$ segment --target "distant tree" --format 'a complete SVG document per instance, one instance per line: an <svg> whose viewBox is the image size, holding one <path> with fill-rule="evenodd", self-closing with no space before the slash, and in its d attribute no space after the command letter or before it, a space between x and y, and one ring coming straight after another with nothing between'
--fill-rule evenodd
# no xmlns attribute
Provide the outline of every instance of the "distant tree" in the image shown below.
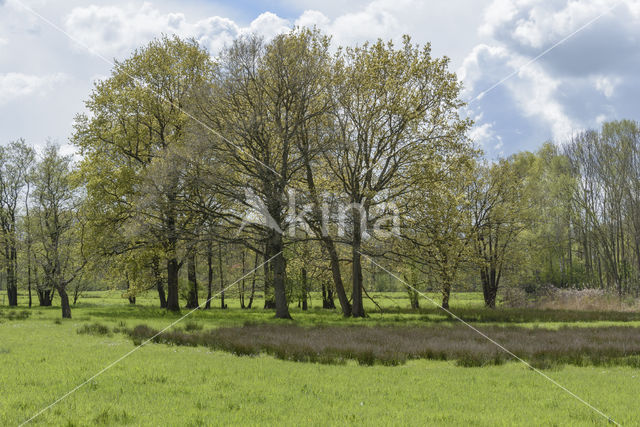
<svg viewBox="0 0 640 427"><path fill-rule="evenodd" d="M35 168L33 176L34 189L32 196L35 225L33 233L35 258L42 268L45 283L57 291L60 297L63 318L71 318L71 311L67 289L68 285L78 278L87 261L83 253L84 223L80 207L80 192L72 177L71 157L61 155L57 146L49 144L45 149L43 156Z"/></svg>
<svg viewBox="0 0 640 427"><path fill-rule="evenodd" d="M478 168L470 189L469 197L471 204L472 218L475 231L474 247L478 260L485 305L490 308L495 308L497 294L509 252L520 233L531 223L531 199L527 180L534 157L531 153L522 153L492 164L486 164Z"/></svg>
<svg viewBox="0 0 640 427"><path fill-rule="evenodd" d="M17 229L20 204L24 189L27 185L30 171L33 165L35 156L34 151L31 147L27 146L23 139L11 142L8 146L0 147L0 215L1 237L3 246L2 250L4 257L4 265L6 273L6 284L9 306L17 306L18 273L18 240Z"/></svg>

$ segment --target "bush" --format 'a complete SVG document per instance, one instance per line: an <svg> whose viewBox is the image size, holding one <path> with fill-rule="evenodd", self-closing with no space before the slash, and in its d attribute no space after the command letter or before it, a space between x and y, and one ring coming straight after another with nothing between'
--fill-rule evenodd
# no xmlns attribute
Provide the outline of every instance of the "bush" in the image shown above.
<svg viewBox="0 0 640 427"><path fill-rule="evenodd" d="M19 310L21 311L13 310L9 310L5 311L0 311L0 319L13 320L23 320L29 318L31 314L31 312L27 310Z"/></svg>
<svg viewBox="0 0 640 427"><path fill-rule="evenodd" d="M111 335L110 329L106 326L102 324L98 323L94 323L92 324L86 324L81 327L77 329L77 333L80 334L96 335L97 336Z"/></svg>

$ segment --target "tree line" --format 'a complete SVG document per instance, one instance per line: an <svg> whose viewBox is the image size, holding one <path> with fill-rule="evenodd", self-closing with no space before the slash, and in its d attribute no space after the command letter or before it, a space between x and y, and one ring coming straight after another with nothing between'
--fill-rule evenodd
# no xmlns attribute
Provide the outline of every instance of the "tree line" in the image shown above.
<svg viewBox="0 0 640 427"><path fill-rule="evenodd" d="M64 156L50 143L39 156L23 140L11 143L0 151L0 211L6 287L9 305L16 305L19 285L37 293L40 305L50 305L54 291L59 294L63 317L70 317L69 286L78 293L83 283L100 282L124 291L132 304L138 293L154 289L161 307L178 312L183 299L186 308L210 308L214 295L225 309L225 288L237 277L236 292L244 309L258 298L280 318L290 318L289 305L296 300L306 310L310 291L322 292L324 308L339 308L344 316L363 317L368 284L364 273L386 269L399 273L407 284L412 307L419 308L419 290L438 289L447 309L451 291L465 282L479 282L487 307L495 307L501 283L535 288L541 285L611 288L621 295L638 292L640 268L640 194L638 122L628 121L606 123L600 131L584 131L563 145L546 144L535 153L524 152L489 163L467 135L473 123L461 116L461 84L448 67L449 59L432 57L429 45L418 46L406 36L399 46L385 41L331 50L329 37L314 29L296 29L267 41L255 36L241 36L214 58L195 41L163 36L134 51L130 57L116 63L109 77L96 83L86 102L87 112L76 116L71 143L78 149L79 159Z"/></svg>

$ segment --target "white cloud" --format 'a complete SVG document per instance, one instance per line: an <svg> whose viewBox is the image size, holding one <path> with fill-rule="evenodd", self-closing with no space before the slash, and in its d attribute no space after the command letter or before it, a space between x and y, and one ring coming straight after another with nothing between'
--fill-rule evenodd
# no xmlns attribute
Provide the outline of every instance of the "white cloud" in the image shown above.
<svg viewBox="0 0 640 427"><path fill-rule="evenodd" d="M503 25L513 19L517 13L517 8L514 1L510 0L494 0L492 4L484 10L484 22L479 29L479 34L487 36L493 36L497 28Z"/></svg>
<svg viewBox="0 0 640 427"><path fill-rule="evenodd" d="M271 38L281 33L284 33L290 30L291 26L288 20L279 17L273 13L269 12L264 12L251 22L248 28L241 29L241 33L254 33L259 34L267 38Z"/></svg>
<svg viewBox="0 0 640 427"><path fill-rule="evenodd" d="M319 28L327 28L330 24L330 19L325 15L321 12L316 10L306 10L295 22L295 26L302 26L311 27L316 26Z"/></svg>
<svg viewBox="0 0 640 427"><path fill-rule="evenodd" d="M331 19L323 13L317 10L306 10L294 23L298 26L316 26L332 36L336 45L351 45L368 40L373 42L379 38L399 40L403 33L409 33L406 26L407 16L411 11L421 8L422 4L413 0L375 0L358 10L341 14Z"/></svg>
<svg viewBox="0 0 640 427"><path fill-rule="evenodd" d="M555 98L563 82L550 76L542 67L535 63L520 69L517 80L509 81L508 85L515 100L523 113L527 117L536 117L544 121L550 127L552 137L557 140L564 140L580 127L568 115L563 104ZM512 62L513 65L523 62L527 58L519 58Z"/></svg>
<svg viewBox="0 0 640 427"><path fill-rule="evenodd" d="M616 87L621 81L621 79L617 77L597 76L595 79L595 85L596 89L602 93L605 97L610 98L613 96Z"/></svg>
<svg viewBox="0 0 640 427"><path fill-rule="evenodd" d="M473 106L474 111L487 111L492 124L478 122L477 136L480 140L490 138L492 132L496 134L516 131L521 126L539 134L543 138L552 138L561 141L574 132L587 127L600 125L602 121L626 117L637 118L637 108L618 115L611 105L635 105L628 99L640 90L636 77L640 66L640 0L624 0L613 10L608 11L615 3L609 0L556 0L552 1L532 0L494 0L484 13L484 19L478 33L493 40L478 44L468 53L458 73L465 86L465 98L471 99L508 76L512 75ZM532 58L600 15L599 19L535 62L529 64ZM493 113L499 111L500 119Z"/></svg>
<svg viewBox="0 0 640 427"><path fill-rule="evenodd" d="M175 34L182 37L194 37L212 53L216 53L235 38L244 33L256 33L268 39L291 28L289 21L269 12L262 13L247 26L242 27L230 19L218 16L211 16L191 23L182 13L162 13L150 3L145 2L138 8L131 6L98 6L76 7L66 17L65 26L69 34L81 43L103 55L122 56L126 55L133 49L162 34Z"/></svg>
<svg viewBox="0 0 640 427"><path fill-rule="evenodd" d="M509 57L510 53L506 48L499 46L492 46L485 44L479 44L473 48L471 52L467 55L457 73L458 79L464 83L464 95L469 98L475 89L487 89L484 87L476 88L478 81L491 75L495 78L504 72L504 63ZM486 83L488 88L490 84Z"/></svg>
<svg viewBox="0 0 640 427"><path fill-rule="evenodd" d="M0 99L0 104L6 104L18 98L34 95L42 95L52 89L57 84L66 80L67 76L61 73L41 76L10 72L5 74L0 74L0 92L2 96Z"/></svg>
<svg viewBox="0 0 640 427"><path fill-rule="evenodd" d="M8 43L8 39L4 38L0 38L0 46L5 45L9 44Z"/></svg>

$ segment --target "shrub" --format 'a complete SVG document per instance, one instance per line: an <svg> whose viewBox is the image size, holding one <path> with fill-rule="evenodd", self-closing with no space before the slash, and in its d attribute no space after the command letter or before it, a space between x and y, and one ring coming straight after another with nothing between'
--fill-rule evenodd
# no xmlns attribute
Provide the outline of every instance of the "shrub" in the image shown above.
<svg viewBox="0 0 640 427"><path fill-rule="evenodd" d="M108 327L102 324L98 323L91 324L86 324L76 330L78 334L99 335L110 335L111 333Z"/></svg>

